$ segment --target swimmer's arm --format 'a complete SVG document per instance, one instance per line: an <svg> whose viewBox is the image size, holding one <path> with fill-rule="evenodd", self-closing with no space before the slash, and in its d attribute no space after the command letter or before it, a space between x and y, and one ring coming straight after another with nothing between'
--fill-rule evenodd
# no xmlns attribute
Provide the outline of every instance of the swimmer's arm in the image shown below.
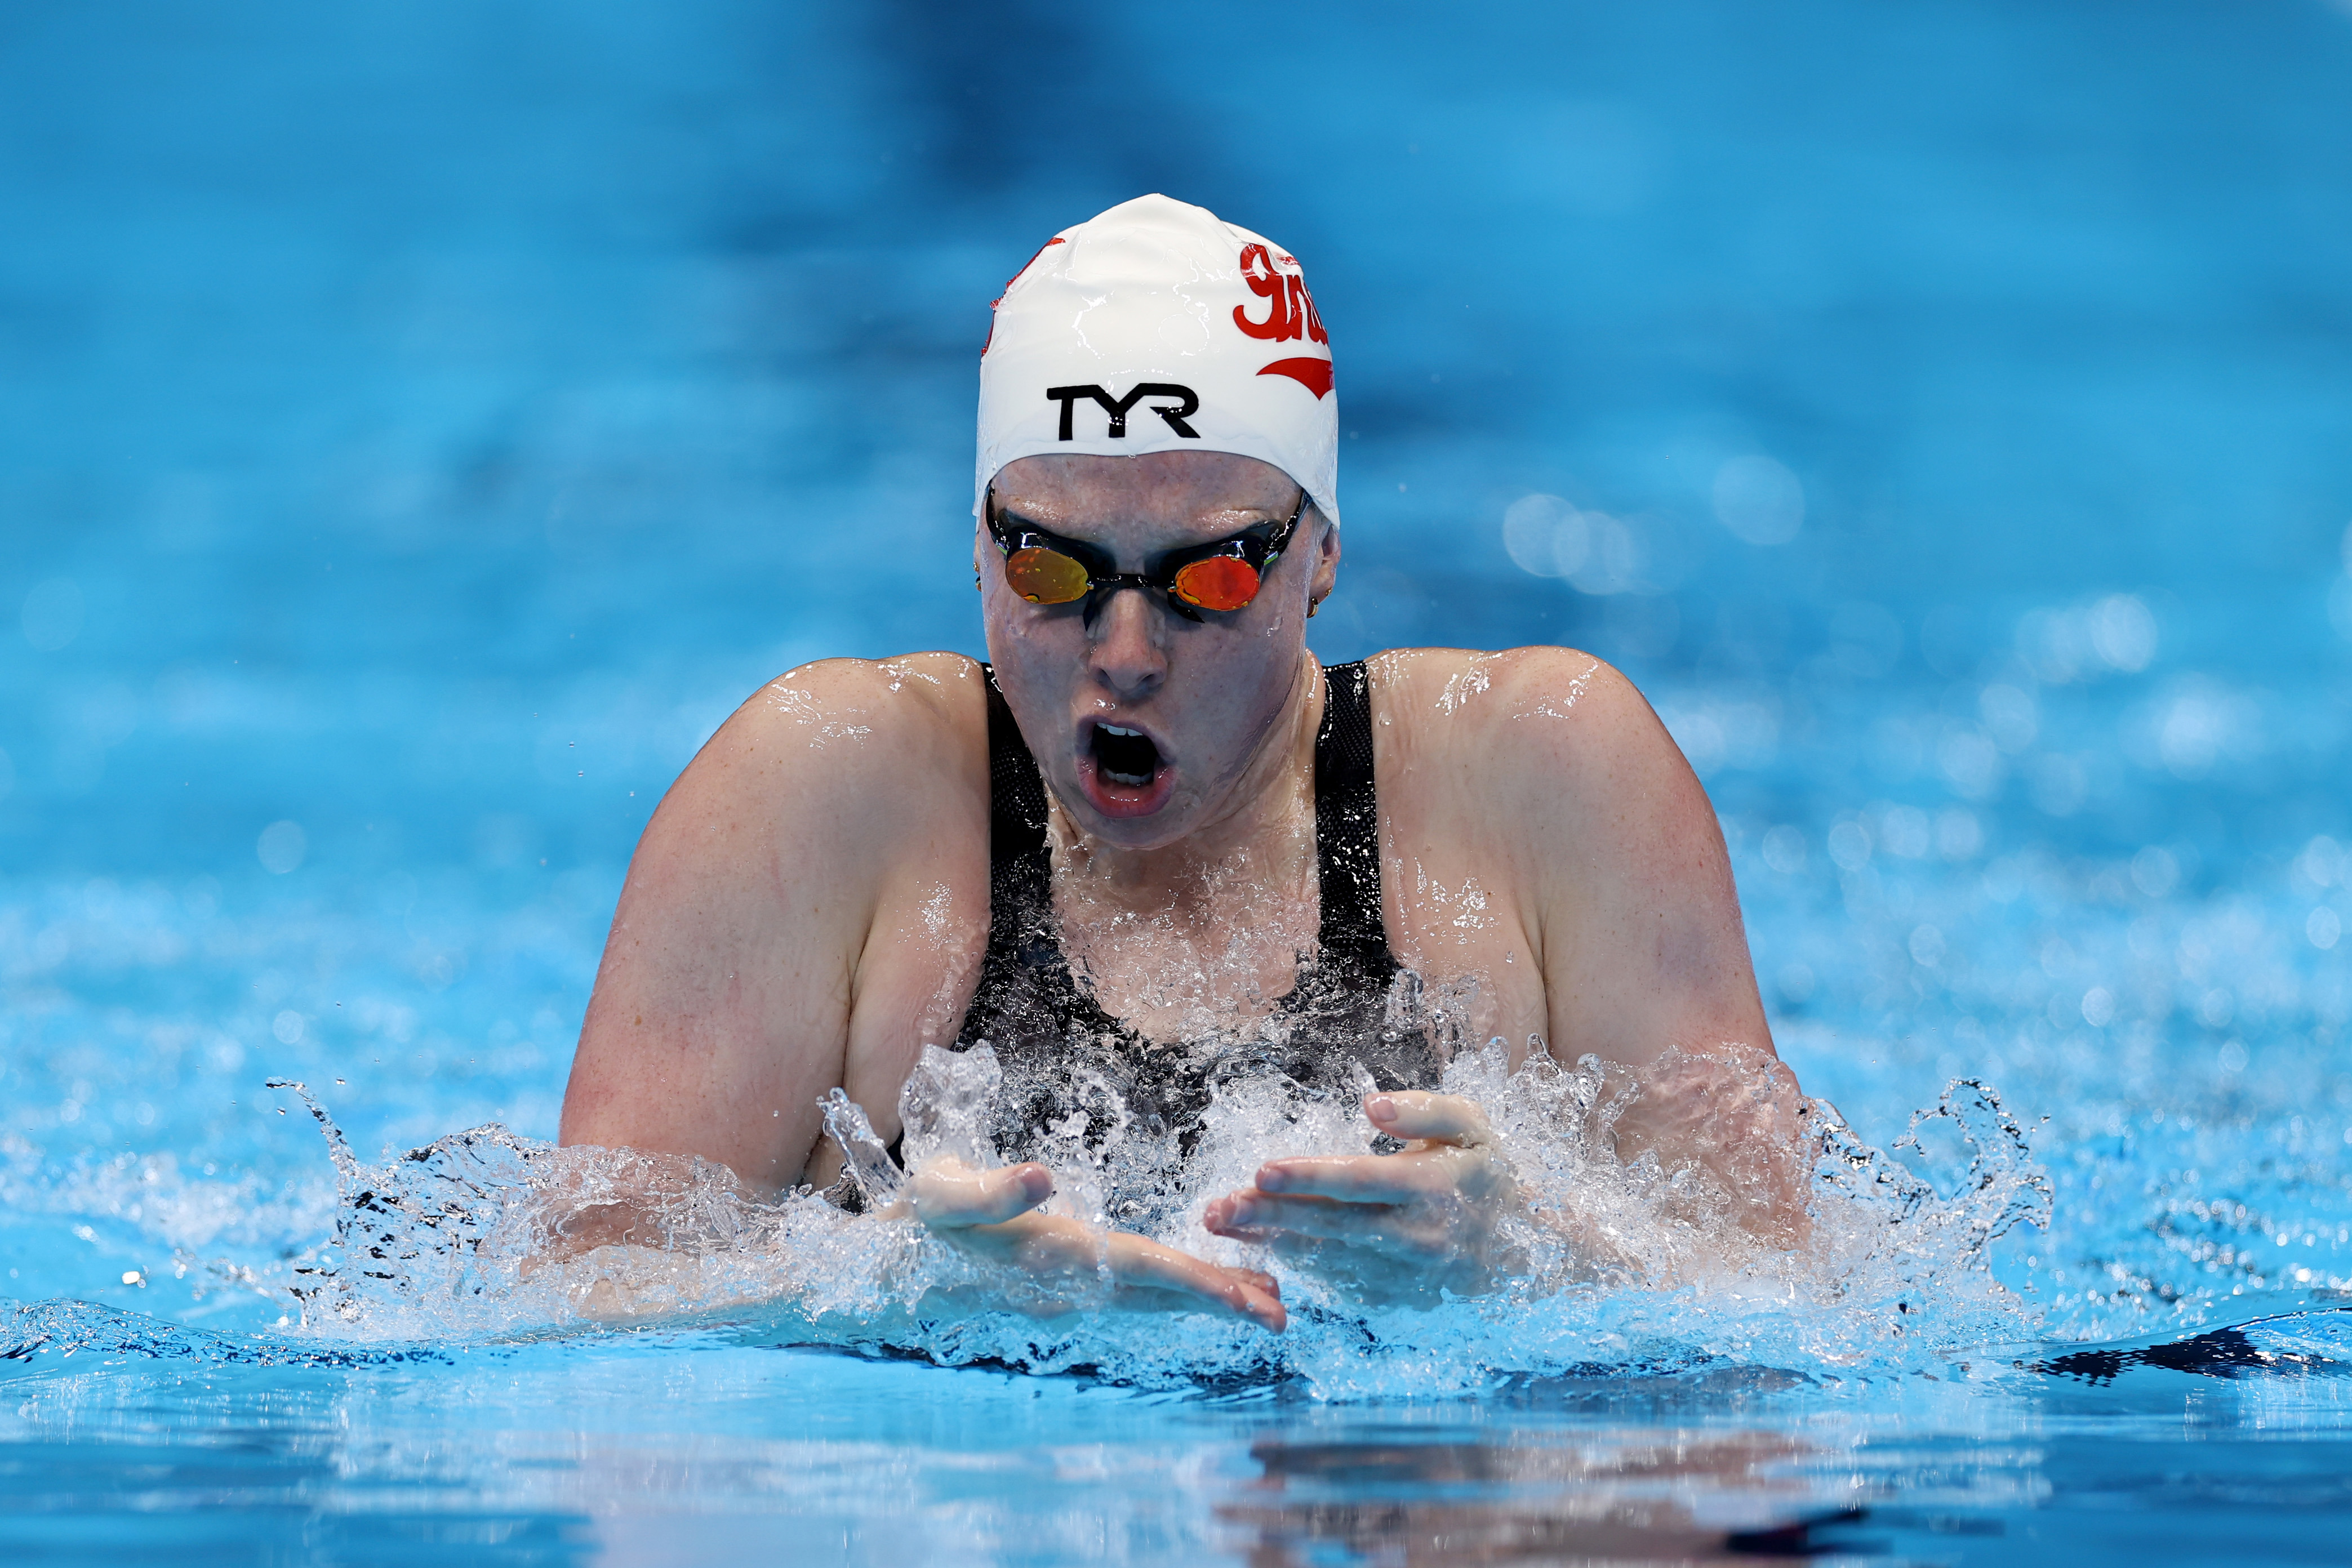
<svg viewBox="0 0 2352 1568"><path fill-rule="evenodd" d="M560 1141L698 1155L727 1166L752 1191L772 1193L798 1182L822 1131L816 1100L836 1083L861 1099L878 1091L851 1075L854 1019L879 906L912 858L941 856L961 832L985 877L986 818L984 707L961 684L974 666L950 655L920 655L928 679L905 679L907 662L829 661L797 670L754 695L706 745L660 804L633 861L597 977L565 1102ZM857 1026L885 1034L898 1022L886 998ZM973 821L940 820L961 805Z"/></svg>
<svg viewBox="0 0 2352 1568"><path fill-rule="evenodd" d="M1711 803L1676 745L1641 695L1617 671L1579 652L1549 648L1517 650L1497 716L1486 726L1498 816L1511 827L1547 989L1549 1036L1556 1054L1570 1061L1587 1052L1635 1068L1647 1068L1668 1050L1733 1040L1770 1051L1771 1041L1752 969L1728 859Z"/></svg>
<svg viewBox="0 0 2352 1568"><path fill-rule="evenodd" d="M1532 907L1526 911L1546 980L1549 1036L1554 1056L1571 1063L1587 1053L1633 1069L1645 1089L1618 1126L1622 1158L1654 1147L1668 1166L1696 1159L1740 1196L1741 1223L1758 1233L1785 1238L1801 1220L1801 1174L1777 1153L1796 1132L1800 1103L1793 1079L1779 1065L1755 978L1727 854L1711 802L1678 747L1642 695L1617 671L1570 649L1523 649L1515 654L1498 717L1489 727L1502 814L1523 836L1518 857Z"/></svg>

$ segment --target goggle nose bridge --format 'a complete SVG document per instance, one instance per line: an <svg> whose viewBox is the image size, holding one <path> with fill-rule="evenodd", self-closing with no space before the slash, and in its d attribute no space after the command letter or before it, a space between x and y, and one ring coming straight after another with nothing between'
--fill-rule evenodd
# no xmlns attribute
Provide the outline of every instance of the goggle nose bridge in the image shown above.
<svg viewBox="0 0 2352 1568"><path fill-rule="evenodd" d="M1091 579L1081 613L1083 624L1090 631L1096 620L1118 592L1129 590L1162 595L1168 607L1183 619L1196 622L1202 619L1199 612L1178 594L1172 582L1161 583L1140 574L1121 573Z"/></svg>

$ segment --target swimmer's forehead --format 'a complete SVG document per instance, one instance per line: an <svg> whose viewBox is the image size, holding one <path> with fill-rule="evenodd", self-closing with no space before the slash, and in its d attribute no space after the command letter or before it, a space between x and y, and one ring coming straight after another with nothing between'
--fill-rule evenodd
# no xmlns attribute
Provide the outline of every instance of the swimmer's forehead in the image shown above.
<svg viewBox="0 0 2352 1568"><path fill-rule="evenodd" d="M1163 460L1071 456L1035 457L1014 462L999 473L992 487L998 514L1076 538L1155 539L1171 543L1205 542L1261 522L1286 520L1297 505L1301 487L1279 469L1256 460L1228 454L1171 454Z"/></svg>

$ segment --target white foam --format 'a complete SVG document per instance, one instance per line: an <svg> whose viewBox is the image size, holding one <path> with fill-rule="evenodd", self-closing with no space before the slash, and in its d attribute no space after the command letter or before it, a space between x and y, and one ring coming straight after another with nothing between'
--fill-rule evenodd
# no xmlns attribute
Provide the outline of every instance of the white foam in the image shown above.
<svg viewBox="0 0 2352 1568"><path fill-rule="evenodd" d="M1205 1205L1280 1155L1364 1153L1376 1133L1354 1098L1307 1093L1278 1079L1221 1087L1190 1161L1164 1175L1177 1183L1155 1239L1226 1263L1280 1274L1292 1324L1283 1336L1203 1313L1150 1314L1092 1309L1048 1316L1038 1289L929 1235L911 1218L879 1218L899 1178L860 1109L835 1091L826 1118L870 1212L853 1216L805 1188L768 1202L745 1193L723 1168L696 1159L539 1144L493 1124L448 1136L376 1170L345 1160L334 1239L299 1269L303 1322L311 1333L365 1339L473 1339L717 1315L780 1340L894 1347L954 1364L988 1360L1045 1372L1082 1368L1147 1385L1291 1375L1329 1397L1475 1389L1501 1378L1600 1368L1664 1370L1724 1361L1849 1375L1927 1364L1971 1344L2028 1337L2031 1322L1986 1270L1987 1249L2020 1221L2046 1224L2049 1191L2021 1130L1982 1084L1958 1082L1914 1130L1953 1134L1940 1164L1916 1137L1935 1182L1862 1143L1828 1104L1800 1099L1784 1067L1761 1053L1687 1058L1658 1071L1707 1085L1717 1120L1750 1130L1778 1117L1786 1135L1675 1166L1616 1154L1621 1120L1637 1101L1628 1074L1591 1059L1566 1067L1538 1048L1514 1071L1502 1041L1454 1053L1442 1087L1484 1105L1524 1202L1500 1235L1508 1266L1485 1293L1369 1307L1263 1248L1208 1236L1200 1224ZM980 1167L1001 1163L986 1131L1002 1075L985 1047L964 1054L927 1049L901 1099L909 1166L949 1155ZM1056 1210L1100 1225L1103 1190L1129 1143L1055 1141ZM1793 1173L1806 1187L1802 1234L1775 1244L1752 1186ZM1437 997L1421 1021L1445 1036L1461 998ZM1146 1137L1131 1141L1141 1158L1164 1155Z"/></svg>

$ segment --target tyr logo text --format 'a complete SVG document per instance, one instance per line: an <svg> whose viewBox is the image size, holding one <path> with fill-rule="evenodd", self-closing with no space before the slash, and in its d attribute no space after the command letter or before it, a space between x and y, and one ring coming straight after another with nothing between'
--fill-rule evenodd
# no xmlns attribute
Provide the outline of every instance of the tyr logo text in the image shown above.
<svg viewBox="0 0 2352 1568"><path fill-rule="evenodd" d="M1199 439L1198 432L1185 421L1199 409L1199 398L1192 389L1180 384L1139 382L1123 398L1114 398L1103 386L1091 384L1047 388L1046 399L1060 402L1059 441L1074 440L1074 405L1081 398L1092 399L1108 413L1107 437L1113 439L1126 438L1128 415L1138 401L1148 396L1178 399L1177 404L1149 404L1150 411L1160 415L1180 438Z"/></svg>

